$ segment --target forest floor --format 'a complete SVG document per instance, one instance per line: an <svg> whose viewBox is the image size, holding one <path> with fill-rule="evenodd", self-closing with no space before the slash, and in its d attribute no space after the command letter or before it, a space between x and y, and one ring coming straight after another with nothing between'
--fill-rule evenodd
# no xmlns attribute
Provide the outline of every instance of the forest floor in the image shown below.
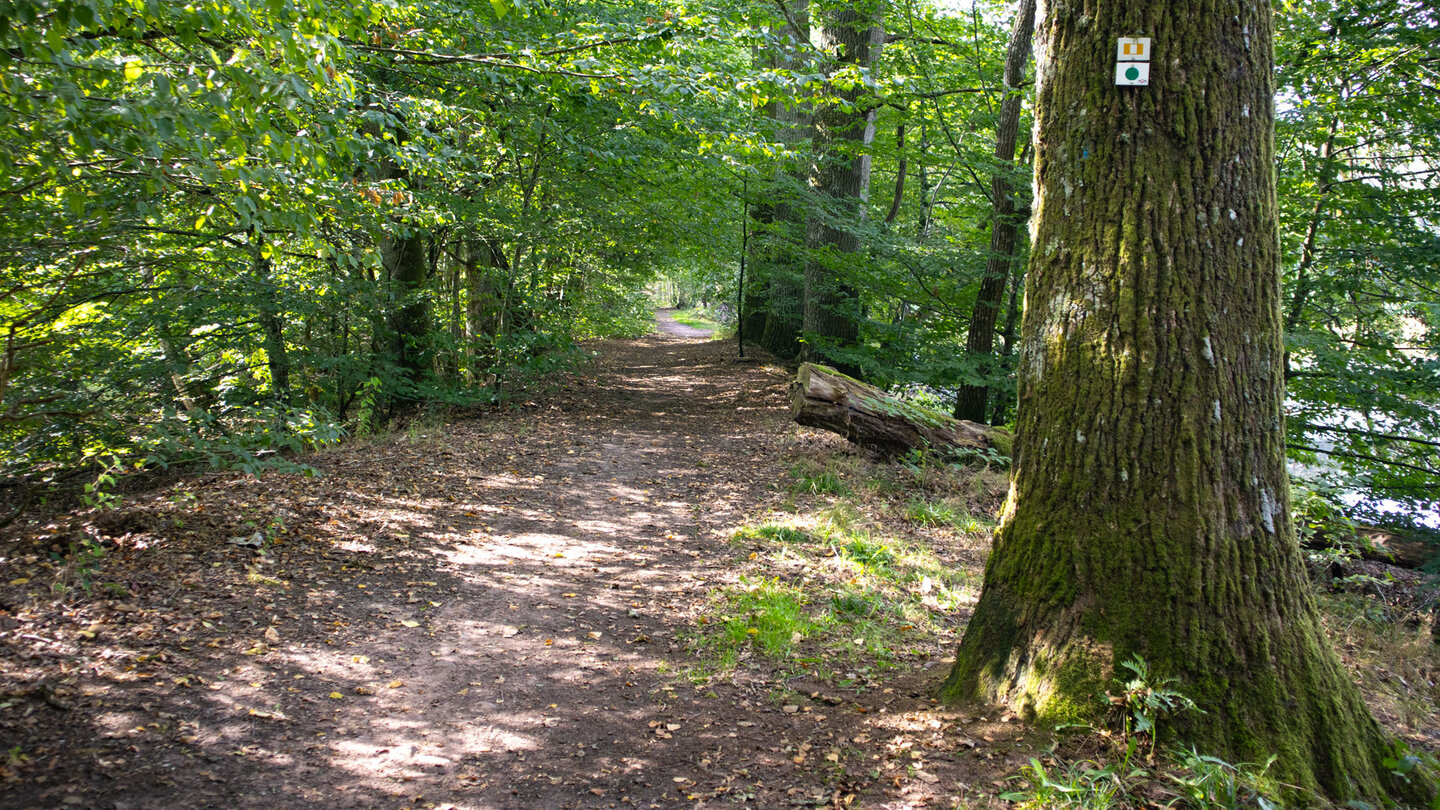
<svg viewBox="0 0 1440 810"><path fill-rule="evenodd" d="M1009 714L939 707L932 699L975 596L988 546L988 521L1005 484L998 470L940 471L874 464L836 438L791 425L785 403L788 372L764 361L734 359L733 345L670 334L593 345L594 362L514 407L456 420L421 421L382 439L358 440L308 459L324 476L198 474L127 496L115 509L64 513L11 527L0 553L0 807L51 808L662 808L692 806L921 808L998 806L1004 780L1046 744ZM104 554L61 556L94 541ZM866 512L872 508L892 521L884 533Z"/></svg>
<svg viewBox="0 0 1440 810"><path fill-rule="evenodd" d="M0 565L0 738L5 746L0 806L49 808L310 807L596 808L713 805L912 807L950 805L971 785L988 790L1017 764L1020 723L969 717L931 702L964 612L947 617L942 634L883 651L889 667L871 668L846 634L835 672L774 661L742 644L726 667L706 663L704 623L724 618L717 594L743 595L759 584L800 577L794 558L732 539L736 531L777 509L792 517L827 496L791 494L786 471L797 458L849 453L843 440L796 428L787 420L785 369L735 358L733 345L673 336L687 327L669 322L664 335L595 345L594 363L519 407L348 444L308 459L324 476L204 474L126 497L118 509L69 513L11 528ZM978 577L982 546L943 561L967 577ZM98 560L54 557L88 537L107 549Z"/></svg>

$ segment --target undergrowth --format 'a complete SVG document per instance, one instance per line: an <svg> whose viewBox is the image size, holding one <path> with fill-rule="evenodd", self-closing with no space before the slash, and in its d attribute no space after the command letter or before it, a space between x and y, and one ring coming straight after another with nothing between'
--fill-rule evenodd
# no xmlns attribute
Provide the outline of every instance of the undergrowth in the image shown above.
<svg viewBox="0 0 1440 810"><path fill-rule="evenodd" d="M686 640L701 663L690 674L701 679L749 666L773 667L786 676L804 674L845 684L898 666L902 661L945 654L954 639L956 616L978 595L978 572L947 556L960 549L985 547L992 522L973 515L991 513L998 506L1002 477L979 470L905 468L842 455L820 459L801 458L791 467L784 512L733 530L731 541L745 557L745 571L737 583L712 593L710 605Z"/></svg>
<svg viewBox="0 0 1440 810"><path fill-rule="evenodd" d="M1199 810L1215 808L1277 810L1282 806L1279 797L1285 787L1268 774L1275 757L1264 763L1235 764L1188 749L1156 750L1161 725L1180 714L1202 711L1193 701L1175 689L1176 680L1152 671L1143 659L1136 655L1119 666L1128 673L1109 697L1116 710L1108 728L1098 729L1083 727L1081 745L1101 746L1093 755L1072 757L1059 753L1060 742L1044 758L1034 757L1010 780L1016 788L1000 796L1023 810L1062 808L1072 810L1101 810L1111 808L1193 808Z"/></svg>
<svg viewBox="0 0 1440 810"><path fill-rule="evenodd" d="M844 687L869 688L883 671L951 654L963 611L977 599L984 559L1007 480L1004 472L991 466L870 462L856 455L810 450L792 462L781 509L731 532L731 541L744 561L738 582L712 592L709 606L685 638L698 663L686 674L698 681L754 669L775 675L777 681L802 675ZM1001 798L1017 808L1271 808L1324 805L1318 797L1300 795L1273 777L1275 760L1233 763L1194 748L1157 746L1161 725L1180 714L1201 709L1137 657L1120 665L1125 678L1111 692L1117 711L1106 729L1070 729L1046 752L1037 752L1010 778ZM1350 576L1316 582L1325 625L1378 717L1403 737L1422 738L1440 723L1440 649L1433 641L1435 590L1421 575L1361 562L1357 551L1341 550ZM1434 759L1401 743L1386 761L1398 773L1428 766Z"/></svg>

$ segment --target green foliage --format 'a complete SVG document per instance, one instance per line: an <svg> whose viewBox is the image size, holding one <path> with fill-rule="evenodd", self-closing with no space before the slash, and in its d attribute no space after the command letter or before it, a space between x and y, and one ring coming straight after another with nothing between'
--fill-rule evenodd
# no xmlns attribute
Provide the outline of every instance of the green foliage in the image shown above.
<svg viewBox="0 0 1440 810"><path fill-rule="evenodd" d="M1282 245L1286 254L1285 299L1290 440L1294 457L1313 466L1311 477L1348 493L1349 508L1370 520L1411 521L1417 511L1433 510L1440 466L1434 437L1440 434L1440 389L1436 385L1435 297L1440 239L1433 226L1440 214L1440 100L1432 91L1438 71L1429 57L1440 37L1423 4L1404 2L1368 5L1339 0L1278 6L1277 37L1279 191Z"/></svg>
<svg viewBox="0 0 1440 810"><path fill-rule="evenodd" d="M1277 799L1283 786L1267 774L1273 759L1263 766L1233 765L1215 757L1198 754L1192 750L1178 752L1170 763L1161 769L1149 770L1093 760L1054 760L1048 768L1040 759L1032 758L1011 781L1018 783L1018 788L1001 794L1001 798L1014 803L1025 810L1103 810L1138 807L1186 808L1192 810L1277 810L1284 805ZM1155 800L1156 795L1174 798L1163 801Z"/></svg>
<svg viewBox="0 0 1440 810"><path fill-rule="evenodd" d="M1158 733L1158 725L1161 720L1184 711L1202 711L1192 700L1172 687L1179 681L1172 677L1157 677L1150 672L1147 664L1140 656L1136 655L1119 665L1130 671L1132 677L1123 683L1121 694L1111 700L1124 708L1125 712L1122 723L1123 735L1126 746L1126 764L1140 745L1148 744L1147 757L1153 758Z"/></svg>
<svg viewBox="0 0 1440 810"><path fill-rule="evenodd" d="M1255 808L1259 810L1277 810L1283 805L1275 798L1281 794L1282 785L1267 773L1277 758L1273 756L1262 766L1246 764L1233 765L1213 756L1201 755L1191 748L1176 753L1175 769L1165 774L1179 797L1172 805L1199 808Z"/></svg>
<svg viewBox="0 0 1440 810"><path fill-rule="evenodd" d="M1124 782L1113 767L1088 760L1061 764L1049 769L1038 759L1032 757L1019 776L1011 778L1022 782L1021 789L1003 793L1000 798L1016 804L1023 810L1039 810L1051 808L1067 808L1071 810L1108 810L1122 806Z"/></svg>
<svg viewBox="0 0 1440 810"><path fill-rule="evenodd" d="M1121 694L1110 696L1111 703L1121 711L1121 746L1115 761L1053 759L1050 769L1035 758L1010 780L1020 782L1022 788L1001 795L1023 808L1116 808L1138 806L1205 809L1218 808L1277 810L1281 805L1277 798L1284 786L1266 774L1277 758L1272 756L1264 765L1234 765L1191 748L1176 751L1157 760L1155 746L1159 721L1184 711L1200 711L1194 702L1173 688L1176 679L1156 677L1138 654L1119 665L1131 673L1122 684ZM1144 766L1137 762L1134 755L1148 743ZM1162 802L1154 799L1156 794L1174 798Z"/></svg>
<svg viewBox="0 0 1440 810"><path fill-rule="evenodd" d="M1053 759L1050 769L1035 757L1012 781L1020 782L1022 787L1001 796L1026 808L1116 808L1136 806L1277 810L1281 805L1277 798L1284 786L1266 774L1277 758L1272 756L1264 765L1233 765L1216 757L1200 754L1193 748L1179 750L1157 759L1155 746L1161 720L1185 711L1201 711L1194 702L1173 688L1176 679L1154 676L1145 661L1137 655L1119 665L1131 674L1121 685L1121 693L1110 697L1111 702L1120 712L1120 746L1114 761ZM1135 757L1142 746L1148 746L1143 766ZM1174 798L1162 802L1154 800L1156 793Z"/></svg>
<svg viewBox="0 0 1440 810"><path fill-rule="evenodd" d="M97 456L94 460L100 469L93 481L84 485L82 499L86 506L99 510L113 509L119 505L120 497L112 491L123 468L123 463L119 457L112 453L103 458Z"/></svg>
<svg viewBox="0 0 1440 810"><path fill-rule="evenodd" d="M695 243L722 244L735 215L710 217L704 230L673 220L670 189L683 178L698 207L727 210L697 141L715 125L734 130L714 104L735 90L728 78L692 69L745 65L744 29L723 34L718 17L659 15L649 6L582 5L544 14L514 13L506 2L336 3L329 0L204 0L194 3L41 0L0 8L0 472L44 484L102 453L123 459L122 469L196 461L246 470L303 469L283 458L335 440L344 424L361 434L424 403L484 404L578 358L575 340L644 331L650 318L642 287L663 263Z"/></svg>
<svg viewBox="0 0 1440 810"><path fill-rule="evenodd" d="M991 175L1007 176L1026 210L1029 165L996 163L992 148L1009 20L916 1L888 5L884 27L893 35L872 67L839 69L787 33L773 5L725 2L701 8L585 2L541 10L497 0L338 3L332 0L37 0L0 9L0 476L53 483L100 451L151 464L191 458L256 471L345 427L359 435L415 407L495 403L566 360L575 341L648 330L651 282L729 326L743 298L747 336L793 350L801 344L943 412L960 384L993 385L1007 417L1015 349L1000 317L1001 354L979 360L962 350L988 251ZM1440 462L1435 353L1440 114L1432 52L1438 36L1422 4L1328 1L1278 6L1279 168L1292 449L1367 515L1432 507ZM861 210L815 192L807 172L818 161L805 118L857 87L876 114L868 206ZM858 334L853 342L798 335L806 265L823 266ZM856 251L815 250L806 237L819 224L858 242ZM982 450L972 460L1003 467L1008 453ZM835 495L843 485L823 475L811 483Z"/></svg>
<svg viewBox="0 0 1440 810"><path fill-rule="evenodd" d="M52 588L57 595L63 596L73 587L78 587L86 596L90 596L106 552L105 547L95 538L87 536L78 541L70 543L67 554L62 558L57 554L52 555L64 563Z"/></svg>
<svg viewBox="0 0 1440 810"><path fill-rule="evenodd" d="M1405 741L1397 739L1392 742L1391 747L1382 760L1382 765L1392 773L1408 783L1424 774L1432 781L1440 771L1440 763L1433 754L1412 749ZM1437 796L1431 804L1432 808L1440 807L1440 796Z"/></svg>

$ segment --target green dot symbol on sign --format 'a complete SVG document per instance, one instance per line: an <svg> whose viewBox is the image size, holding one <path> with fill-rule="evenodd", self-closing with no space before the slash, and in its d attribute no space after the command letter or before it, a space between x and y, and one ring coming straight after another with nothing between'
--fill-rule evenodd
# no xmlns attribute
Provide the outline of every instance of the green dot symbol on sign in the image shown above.
<svg viewBox="0 0 1440 810"><path fill-rule="evenodd" d="M1137 68L1132 66L1127 69L1124 74L1127 80L1133 81L1139 78L1140 72Z"/></svg>

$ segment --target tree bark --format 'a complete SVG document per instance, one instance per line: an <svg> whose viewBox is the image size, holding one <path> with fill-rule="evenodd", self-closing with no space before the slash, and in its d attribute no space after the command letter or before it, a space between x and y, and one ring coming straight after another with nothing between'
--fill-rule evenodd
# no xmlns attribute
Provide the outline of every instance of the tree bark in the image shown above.
<svg viewBox="0 0 1440 810"><path fill-rule="evenodd" d="M1015 264L1020 220L1017 214L1011 177L1016 148L1023 97L1021 86L1032 50L1031 43L1035 12L1035 0L1022 0L1010 37L1003 74L1004 97L999 112L994 153L996 169L991 181L992 218L989 247L984 271L967 334L966 353L980 381L960 386L956 396L955 417L980 422L985 420L990 389L989 379L995 371L992 356L996 323L1008 279Z"/></svg>
<svg viewBox="0 0 1440 810"><path fill-rule="evenodd" d="M804 273L803 328L809 338L801 355L810 360L827 356L829 348L851 346L858 340L859 294L848 278L847 258L859 249L860 241L855 227L863 218L870 183L871 157L869 150L875 135L876 109L862 83L843 90L832 82L815 120L816 165L812 182L818 197L810 214L806 230L807 255ZM866 71L878 57L883 41L879 4L863 0L827 9L822 18L819 50L836 54L832 72L854 66ZM846 370L854 371L853 366L841 363Z"/></svg>
<svg viewBox="0 0 1440 810"><path fill-rule="evenodd" d="M1204 710L1183 714L1165 726L1199 750L1238 763L1278 758L1271 773L1288 783L1338 799L1423 798L1433 789L1421 779L1403 782L1381 763L1389 742L1324 636L1292 526L1284 443L1281 314L1274 175L1271 8L1261 0L1216 5L1206 0L1160 0L1147 4L1099 4L1054 0L1037 28L1036 205L1019 363L1019 396L1012 486L980 596L942 694L946 700L992 700L1042 722L1102 722L1118 664L1137 654ZM1153 46L1149 87L1115 87L1116 36L1149 36Z"/></svg>
<svg viewBox="0 0 1440 810"><path fill-rule="evenodd" d="M803 320L803 261L801 257L805 217L801 206L796 203L796 190L804 185L806 173L803 167L781 165L777 169L765 203L756 207L756 232L753 241L752 286L763 290L763 322L756 307L750 309L756 316L751 331L761 346L774 355L788 359L797 357L801 349L800 338ZM809 47L811 38L809 0L797 0L788 4L783 20L777 20L776 29L790 39L791 47L769 53L770 65L779 69L796 69L800 63L796 55L799 49ZM812 112L808 105L788 105L777 99L767 104L767 111L776 123L778 141L797 146L813 136Z"/></svg>
<svg viewBox="0 0 1440 810"><path fill-rule="evenodd" d="M824 366L803 363L791 388L791 413L797 423L837 433L856 443L889 455L899 455L915 450L931 452L941 457L955 457L970 451L993 449L1000 455L1009 454L1010 442L1007 432L971 422L955 420L942 413L902 402L873 387Z"/></svg>
<svg viewBox="0 0 1440 810"><path fill-rule="evenodd" d="M426 232L406 226L400 217L392 217L391 227L378 240L391 303L383 321L388 333L388 343L385 347L392 363L413 382L425 374L429 367L430 315L428 303L420 294L427 279ZM386 156L370 167L371 175L378 180L399 180L408 188L411 184L410 174L392 157ZM397 144L407 142L409 136L396 118L388 127ZM368 122L362 127L371 137L380 138L384 130L380 124ZM399 191L390 196L392 206L401 205L407 196ZM401 400L411 395L401 394Z"/></svg>
<svg viewBox="0 0 1440 810"><path fill-rule="evenodd" d="M272 274L272 261L263 255L265 236L258 228L254 232L254 241L252 245L252 265L255 282L258 286L260 319L264 334L263 344L266 352L268 369L271 380L272 399L278 406L287 406L290 401L290 365L284 333L284 326L278 292Z"/></svg>
<svg viewBox="0 0 1440 810"><path fill-rule="evenodd" d="M420 295L426 281L428 265L423 234L411 232L403 235L388 235L383 239L381 247L382 261L388 277L394 302L387 323L390 334L390 352L392 360L412 381L418 380L428 370L430 317L428 302Z"/></svg>

